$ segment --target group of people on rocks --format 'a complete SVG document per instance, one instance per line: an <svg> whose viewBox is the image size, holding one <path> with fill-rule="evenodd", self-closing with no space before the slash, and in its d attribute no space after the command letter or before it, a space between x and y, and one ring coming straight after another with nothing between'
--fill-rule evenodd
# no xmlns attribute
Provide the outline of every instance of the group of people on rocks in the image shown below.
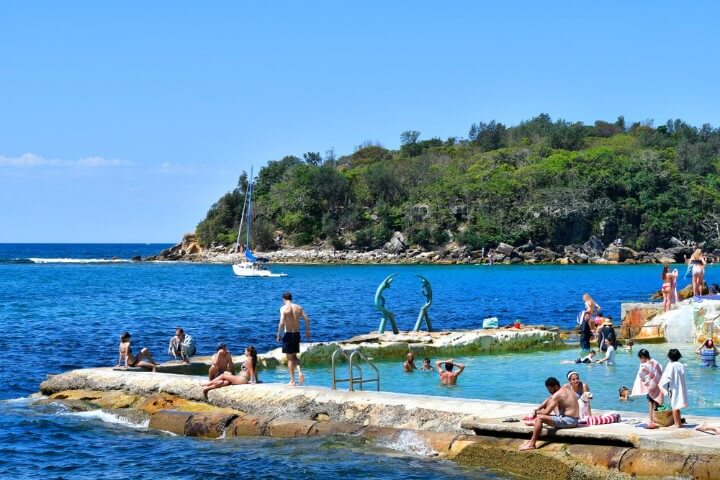
<svg viewBox="0 0 720 480"><path fill-rule="evenodd" d="M305 383L298 356L300 349L300 321L303 320L305 325L305 337L310 339L310 320L302 307L292 301L292 295L289 291L282 294L283 303L281 307L276 340L282 344L282 352L286 355L290 379L289 385L296 385L295 376L297 370L299 384ZM257 383L257 349L252 345L245 348L245 361L240 372L236 373L235 365L225 342L220 342L215 349L208 372L209 382L202 384L205 397L208 391L230 385ZM118 349L119 355L116 368L140 367L150 369L155 373L158 365L148 348L141 348L137 355L132 354L131 334L126 332L121 335ZM169 342L168 353L175 358L180 358L183 363L189 363L191 356L195 354L197 349L194 339L181 328L177 327L174 335Z"/></svg>

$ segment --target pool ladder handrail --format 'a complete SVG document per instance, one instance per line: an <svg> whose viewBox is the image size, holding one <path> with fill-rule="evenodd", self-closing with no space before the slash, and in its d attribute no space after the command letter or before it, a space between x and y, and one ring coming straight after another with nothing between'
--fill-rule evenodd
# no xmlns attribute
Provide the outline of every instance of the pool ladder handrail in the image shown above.
<svg viewBox="0 0 720 480"><path fill-rule="evenodd" d="M349 355L342 349L338 347L333 353L331 357L332 371L332 389L336 391L336 383L348 382L349 387L348 391L355 391L354 385L360 385L361 391L365 383L376 382L376 391L380 391L380 385L379 380L380 376L378 368L359 350L354 351ZM336 359L339 353L345 358L349 365L349 374L348 378L337 378L336 371ZM354 360L356 355L367 363L375 372L375 378L364 379L361 364L354 364ZM359 373L357 377L353 375L353 367L356 367Z"/></svg>

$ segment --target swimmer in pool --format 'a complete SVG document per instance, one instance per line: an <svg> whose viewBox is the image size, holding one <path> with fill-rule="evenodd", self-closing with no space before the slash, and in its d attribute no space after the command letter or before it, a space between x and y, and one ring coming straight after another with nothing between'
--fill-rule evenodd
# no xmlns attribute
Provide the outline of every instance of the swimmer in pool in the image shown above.
<svg viewBox="0 0 720 480"><path fill-rule="evenodd" d="M403 370L406 372L411 372L417 369L417 368L414 363L414 355L412 352L408 352L406 356L406 360L403 365Z"/></svg>
<svg viewBox="0 0 720 480"><path fill-rule="evenodd" d="M442 361L438 360L436 363L436 368L440 376L441 383L445 385L456 385L458 376L462 373L465 368L463 364L455 363L451 359ZM457 367L457 370L454 370L454 367Z"/></svg>

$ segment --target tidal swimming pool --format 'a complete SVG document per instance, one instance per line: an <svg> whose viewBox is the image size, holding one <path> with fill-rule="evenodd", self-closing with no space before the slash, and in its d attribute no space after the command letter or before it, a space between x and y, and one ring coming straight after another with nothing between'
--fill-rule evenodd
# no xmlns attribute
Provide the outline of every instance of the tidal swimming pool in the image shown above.
<svg viewBox="0 0 720 480"><path fill-rule="evenodd" d="M457 357L453 361L465 364L465 369L458 379L458 385L450 387L441 385L436 371L429 372L418 370L408 373L403 371L403 357L394 362L384 361L375 362L380 374L380 391L528 403L539 403L548 395L543 382L547 377L554 376L563 383L567 382L566 373L571 370L579 371L582 381L588 383L594 396L591 405L593 409L627 411L647 413L647 403L643 396L623 403L618 398L618 389L623 386L632 387L639 365L637 351L641 348L647 348L652 356L664 366L669 362L666 355L669 348L678 348L683 354L682 362L686 365L686 378L690 406L682 412L686 414L709 416L720 416L720 368L701 368L692 345L653 344L649 345L636 345L630 353L621 350L616 354L616 366L560 363L576 358L579 351L570 349L541 352L491 354L475 356ZM307 385L331 387L331 366L320 367L310 367L303 369ZM261 372L260 377L265 382L288 382L288 372L284 367ZM348 364L341 364L337 370L338 377L347 378ZM367 378L374 376L374 370L363 365L363 375ZM374 390L375 383L365 384L365 390ZM338 389L347 390L347 383L338 384ZM416 358L416 366L421 367L422 358ZM604 357L598 351L598 358ZM433 365L437 358L431 358Z"/></svg>

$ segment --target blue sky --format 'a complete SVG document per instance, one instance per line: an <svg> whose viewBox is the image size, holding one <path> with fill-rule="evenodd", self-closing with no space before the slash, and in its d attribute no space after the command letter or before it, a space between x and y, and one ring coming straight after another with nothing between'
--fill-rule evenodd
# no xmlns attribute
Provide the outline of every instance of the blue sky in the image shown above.
<svg viewBox="0 0 720 480"><path fill-rule="evenodd" d="M0 242L176 242L202 219L213 202L233 188L241 172L287 155L334 148L338 155L348 154L367 140L397 149L401 131L419 130L422 138L466 136L472 122L497 120L513 126L542 112L571 121L613 120L623 114L628 122L654 119L656 125L677 117L696 125L720 126L719 63L715 57L720 34L716 24L720 8L713 2L527 2L242 2L238 1L188 2L59 2L0 2L0 203Z"/></svg>

